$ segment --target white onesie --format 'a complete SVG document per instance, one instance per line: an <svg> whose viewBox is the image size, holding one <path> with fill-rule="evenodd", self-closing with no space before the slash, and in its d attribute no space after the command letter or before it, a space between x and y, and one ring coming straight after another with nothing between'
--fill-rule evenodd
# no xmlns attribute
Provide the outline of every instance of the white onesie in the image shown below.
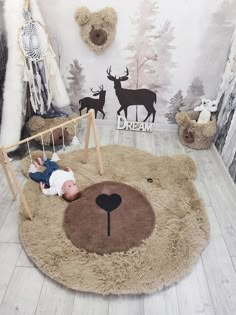
<svg viewBox="0 0 236 315"><path fill-rule="evenodd" d="M49 196L53 195L57 195L62 196L63 194L62 188L65 181L72 180L75 182L75 180L74 175L72 171L57 170L53 172L49 179L50 188L46 189L43 189L42 191L45 195Z"/></svg>

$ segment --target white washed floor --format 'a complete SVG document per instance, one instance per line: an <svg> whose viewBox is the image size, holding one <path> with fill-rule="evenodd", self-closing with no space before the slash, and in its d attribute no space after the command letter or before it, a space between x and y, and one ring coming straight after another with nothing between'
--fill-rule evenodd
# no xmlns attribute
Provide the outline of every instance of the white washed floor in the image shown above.
<svg viewBox="0 0 236 315"><path fill-rule="evenodd" d="M163 291L151 295L131 296L112 296L106 297L90 294L80 293L65 289L46 277L34 267L25 254L18 239L17 224L17 202L13 202L5 180L0 169L0 311L0 315L23 314L68 315L72 314L87 315L184 315L236 315L236 191L219 158L213 148L207 151L194 151L182 147L178 140L175 131L156 131L150 134L121 131L117 131L108 126L98 126L101 144L123 144L137 147L157 155L172 155L180 153L185 153L193 157L198 167L198 175L195 181L195 185L207 208L211 229L211 237L210 244L203 253L190 275L177 284ZM22 183L24 179L20 171L18 162L12 162Z"/></svg>

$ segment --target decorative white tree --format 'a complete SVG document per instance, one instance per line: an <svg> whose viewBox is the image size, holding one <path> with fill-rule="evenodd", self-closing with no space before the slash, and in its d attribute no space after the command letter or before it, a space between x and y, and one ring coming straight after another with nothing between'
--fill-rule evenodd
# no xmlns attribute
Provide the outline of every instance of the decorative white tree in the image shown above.
<svg viewBox="0 0 236 315"><path fill-rule="evenodd" d="M169 123L174 124L176 123L175 117L177 112L179 112L181 107L184 106L183 99L182 90L180 90L176 93L177 94L173 96L170 101L169 111L165 116L167 119Z"/></svg>
<svg viewBox="0 0 236 315"><path fill-rule="evenodd" d="M129 54L128 60L129 60L128 66L130 73L129 87L138 89L139 88L146 87L158 94L158 101L162 104L169 104L165 97L168 91L171 81L170 69L175 65L172 60L172 51L175 47L171 44L174 39L174 29L169 21L166 21L162 27L158 30L157 26L158 14L158 1L145 0L140 3L139 11L132 20L132 23L135 27L135 32L131 41L128 46ZM137 109L136 105L136 120L138 120Z"/></svg>
<svg viewBox="0 0 236 315"><path fill-rule="evenodd" d="M169 102L169 96L171 81L171 71L175 64L172 59L172 51L176 48L172 43L174 39L174 27L171 26L171 22L167 20L164 24L160 29L158 34L156 37L156 54L158 55L158 59L157 68L154 73L155 79L151 81L149 85L151 90L158 93L158 101L162 106L166 106ZM152 65L151 64L147 66L151 69Z"/></svg>
<svg viewBox="0 0 236 315"><path fill-rule="evenodd" d="M195 77L192 82L187 91L187 94L183 101L184 101L184 105L181 109L185 111L187 111L193 109L197 100L198 100L205 94L204 92L204 88L201 80L197 77Z"/></svg>
<svg viewBox="0 0 236 315"><path fill-rule="evenodd" d="M200 53L196 63L195 75L200 77L203 82L206 94L208 98L215 99L217 95L220 85L222 78L222 74L224 70L226 60L228 56L229 52L229 48L231 41L235 28L236 5L235 1L229 0L223 0L219 6L217 6L213 13L208 22L208 26L201 40L200 49Z"/></svg>
<svg viewBox="0 0 236 315"><path fill-rule="evenodd" d="M69 70L70 76L66 78L70 81L69 82L68 92L70 99L71 103L71 107L73 111L78 112L79 110L79 101L83 96L84 89L85 77L83 74L83 69L79 63L77 59L75 59L71 65L70 63Z"/></svg>
<svg viewBox="0 0 236 315"><path fill-rule="evenodd" d="M128 46L129 54L128 58L129 62L128 64L128 68L130 72L130 78L127 85L131 88L139 89L143 86L147 85L147 77L152 73L149 73L153 71L146 67L149 62L156 63L158 57L155 52L155 38L154 36L156 27L155 25L155 21L158 10L157 1L152 2L147 0L140 3L139 11L132 20L132 24L135 26L135 32L131 41ZM136 106L136 121L138 121L138 106Z"/></svg>

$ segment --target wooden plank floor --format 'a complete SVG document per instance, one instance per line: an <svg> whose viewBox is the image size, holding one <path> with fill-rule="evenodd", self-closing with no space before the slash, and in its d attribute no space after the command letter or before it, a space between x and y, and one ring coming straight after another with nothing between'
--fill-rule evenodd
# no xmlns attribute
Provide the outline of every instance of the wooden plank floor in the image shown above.
<svg viewBox="0 0 236 315"><path fill-rule="evenodd" d="M203 151L195 151L183 147L179 142L175 131L155 131L151 134L122 131L117 131L112 127L98 125L101 145L114 144L123 144L139 148L160 156L161 155L187 154L193 158L197 165L197 176L195 183L197 189L206 206L211 227L211 238L208 246L202 254L198 262L191 273L180 282L160 292L149 295L133 296L113 296L105 297L97 295L81 293L66 289L48 278L38 271L26 256L19 241L17 229L17 202L13 202L4 177L0 169L0 191L1 195L0 204L0 315L24 314L67 315L167 315L236 315L236 190L231 181L214 149ZM18 178L23 184L24 178L21 174L18 162L13 162L14 167L17 171ZM80 141L83 137L83 129L82 127Z"/></svg>

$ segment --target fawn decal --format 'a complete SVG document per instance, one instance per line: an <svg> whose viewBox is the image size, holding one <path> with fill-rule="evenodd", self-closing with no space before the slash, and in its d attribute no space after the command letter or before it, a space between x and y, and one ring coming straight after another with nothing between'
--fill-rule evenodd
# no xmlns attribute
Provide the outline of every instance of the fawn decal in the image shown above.
<svg viewBox="0 0 236 315"><path fill-rule="evenodd" d="M147 89L136 89L138 90L126 89L122 88L121 83L123 81L129 80L128 79L129 72L127 66L125 75L118 78L117 78L111 74L111 66L107 70L107 78L110 80L114 82L114 88L118 99L121 106L117 112L118 116L123 109L126 119L127 117L127 109L129 106L136 105L143 105L146 109L148 113L144 121L145 122L150 116L152 113L152 122L154 122L155 118L156 111L154 107L154 103L156 103L156 93L153 92Z"/></svg>
<svg viewBox="0 0 236 315"><path fill-rule="evenodd" d="M89 97L85 97L85 98L79 100L79 104L81 105L79 112L80 110L80 116L82 111L85 108L87 108L87 113L90 109L94 109L95 113L95 119L97 116L97 112L100 111L103 115L103 120L105 116L103 109L105 102L105 98L106 92L104 89L103 85L101 86L99 86L99 90L94 92L92 88L90 89L93 94L93 96L98 96L99 94L99 98L97 99Z"/></svg>

